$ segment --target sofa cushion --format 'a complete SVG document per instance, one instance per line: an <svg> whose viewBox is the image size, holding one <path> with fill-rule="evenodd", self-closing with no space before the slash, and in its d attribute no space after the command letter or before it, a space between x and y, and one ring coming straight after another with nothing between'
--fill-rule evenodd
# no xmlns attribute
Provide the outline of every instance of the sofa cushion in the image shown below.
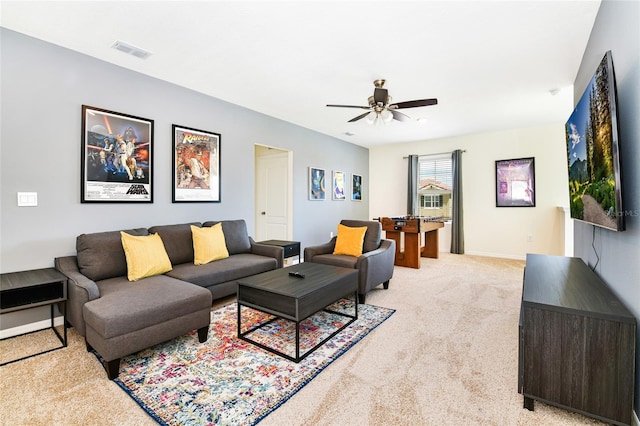
<svg viewBox="0 0 640 426"><path fill-rule="evenodd" d="M149 233L158 233L164 242L165 248L170 260L173 265L184 263L193 263L194 258L193 241L192 237L191 226L201 226L197 221L192 223L155 226L149 228Z"/></svg>
<svg viewBox="0 0 640 426"><path fill-rule="evenodd" d="M339 224L336 242L333 254L336 255L347 255L357 257L362 256L364 236L367 230L367 226L359 227L351 227Z"/></svg>
<svg viewBox="0 0 640 426"><path fill-rule="evenodd" d="M129 281L136 281L143 278L162 274L171 270L172 266L161 238L158 234L153 234L146 236L134 236L130 235L125 232L121 232L121 237L127 264L127 276Z"/></svg>
<svg viewBox="0 0 640 426"><path fill-rule="evenodd" d="M80 272L88 278L94 281L115 277L127 275L127 266L124 249L122 245L120 231L103 232L79 235L76 240L77 261ZM141 236L148 235L147 229L143 228L125 230L126 234Z"/></svg>
<svg viewBox="0 0 640 426"><path fill-rule="evenodd" d="M211 227L201 227L191 226L194 250L194 265L202 265L214 261L230 257L225 242L225 237L222 230L221 224L217 224Z"/></svg>
<svg viewBox="0 0 640 426"><path fill-rule="evenodd" d="M172 271L167 272L166 275L201 286L206 287L246 277L252 275L273 270L277 268L277 263L276 259L247 253L241 254L233 255L225 259L202 265L187 264L175 265Z"/></svg>
<svg viewBox="0 0 640 426"><path fill-rule="evenodd" d="M105 339L119 336L195 312L204 309L210 309L212 301L210 292L197 286L163 275L145 278L137 282L129 282L124 276L101 281L97 283L102 296L98 299L86 303L83 308L84 321Z"/></svg>
<svg viewBox="0 0 640 426"><path fill-rule="evenodd" d="M203 223L203 227L209 227L222 222L222 227L225 238L227 248L230 255L245 253L251 253L251 243L249 238L245 220L224 220L222 221L210 221Z"/></svg>
<svg viewBox="0 0 640 426"><path fill-rule="evenodd" d="M355 227L367 226L367 231L365 235L363 246L363 254L377 249L381 246L380 245L382 237L382 227L380 222L376 221L348 220L342 220L340 223L346 226Z"/></svg>

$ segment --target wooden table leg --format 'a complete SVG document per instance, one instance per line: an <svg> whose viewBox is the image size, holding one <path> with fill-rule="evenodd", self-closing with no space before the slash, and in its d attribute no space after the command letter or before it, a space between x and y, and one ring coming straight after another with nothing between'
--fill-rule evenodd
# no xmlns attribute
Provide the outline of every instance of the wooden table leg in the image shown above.
<svg viewBox="0 0 640 426"><path fill-rule="evenodd" d="M398 231L386 231L386 238L394 240L396 243L396 251L394 264L397 266L402 266L420 269L420 234L414 233L402 233ZM401 234L404 234L404 251L401 251Z"/></svg>
<svg viewBox="0 0 640 426"><path fill-rule="evenodd" d="M421 256L424 257L439 259L439 233L438 229L434 229L424 233L425 237L425 244L421 251Z"/></svg>

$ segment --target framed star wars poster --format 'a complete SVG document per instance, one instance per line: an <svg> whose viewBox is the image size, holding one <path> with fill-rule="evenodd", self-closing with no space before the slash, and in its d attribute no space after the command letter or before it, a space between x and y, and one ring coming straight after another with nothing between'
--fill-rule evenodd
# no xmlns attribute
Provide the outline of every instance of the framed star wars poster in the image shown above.
<svg viewBox="0 0 640 426"><path fill-rule="evenodd" d="M221 202L221 195L220 162L221 134L181 126L173 124L173 203L186 202Z"/></svg>
<svg viewBox="0 0 640 426"><path fill-rule="evenodd" d="M154 124L153 120L84 105L82 111L81 195L81 203L102 202L120 202L153 203L153 177L152 156Z"/></svg>

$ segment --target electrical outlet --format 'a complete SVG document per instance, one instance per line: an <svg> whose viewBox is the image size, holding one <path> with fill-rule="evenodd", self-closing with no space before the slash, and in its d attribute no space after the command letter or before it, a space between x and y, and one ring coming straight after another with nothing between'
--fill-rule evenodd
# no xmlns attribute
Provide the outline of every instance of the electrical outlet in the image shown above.
<svg viewBox="0 0 640 426"><path fill-rule="evenodd" d="M527 237L527 242L533 242L533 237L530 233Z"/></svg>
<svg viewBox="0 0 640 426"><path fill-rule="evenodd" d="M330 238L333 238L334 234L333 232L330 232Z"/></svg>

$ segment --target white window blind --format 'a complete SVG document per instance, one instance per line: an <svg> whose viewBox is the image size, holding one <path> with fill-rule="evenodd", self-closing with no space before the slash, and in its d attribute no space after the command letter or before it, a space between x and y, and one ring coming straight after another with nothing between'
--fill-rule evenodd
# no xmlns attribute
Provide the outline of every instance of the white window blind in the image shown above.
<svg viewBox="0 0 640 426"><path fill-rule="evenodd" d="M452 162L450 156L444 157L440 155L438 156L419 156L419 183L426 181L430 181L439 182L451 188L452 184Z"/></svg>
<svg viewBox="0 0 640 426"><path fill-rule="evenodd" d="M420 156L418 160L419 171L418 174L418 205L424 208L428 207L432 208L437 207L441 207L440 214L435 215L451 218L451 211L452 185L452 162L450 154L439 155L430 155ZM430 216L431 213L424 213Z"/></svg>

